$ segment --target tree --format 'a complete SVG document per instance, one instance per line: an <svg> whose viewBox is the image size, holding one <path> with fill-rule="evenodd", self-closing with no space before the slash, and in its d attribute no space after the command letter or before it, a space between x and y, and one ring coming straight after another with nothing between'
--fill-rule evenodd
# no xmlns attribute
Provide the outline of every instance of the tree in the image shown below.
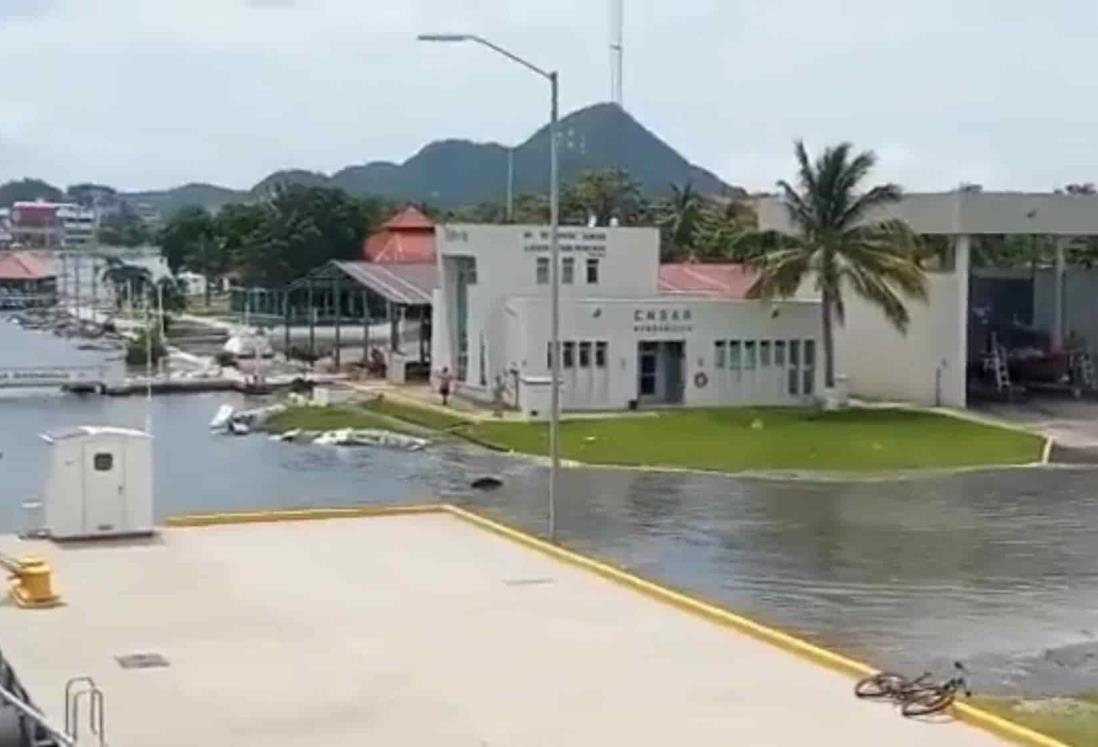
<svg viewBox="0 0 1098 747"><path fill-rule="evenodd" d="M834 388L833 319L841 325L844 319L844 292L847 288L881 309L889 321L903 333L910 320L903 298L926 299L926 277L916 259L917 241L903 221L877 218L873 209L899 201L902 190L892 183L874 186L862 193L857 190L877 161L871 150L852 156L850 142L828 148L812 163L802 141L796 141L795 152L798 163L799 192L784 180L778 182L786 209L800 234L765 252L756 262L761 273L747 294L752 298L791 297L808 277L813 277L821 296L823 349L826 388Z"/></svg>
<svg viewBox="0 0 1098 747"><path fill-rule="evenodd" d="M626 171L617 168L582 172L565 191L561 199L561 211L567 222L583 224L593 217L596 225L603 226L609 225L612 218L616 218L622 225L634 223L645 207L638 183L631 179Z"/></svg>
<svg viewBox="0 0 1098 747"><path fill-rule="evenodd" d="M117 212L103 217L100 223L97 239L100 243L111 246L133 247L140 246L150 243L153 238L148 229L136 214L129 207L124 207Z"/></svg>
<svg viewBox="0 0 1098 747"><path fill-rule="evenodd" d="M242 249L236 263L247 282L255 285L280 286L303 275L309 270L330 260L351 260L360 258L362 238L382 219L385 204L378 200L359 200L339 189L291 186L276 189L274 194L263 206L264 218Z"/></svg>
<svg viewBox="0 0 1098 747"><path fill-rule="evenodd" d="M20 180L9 181L0 185L0 207L9 207L16 202L42 200L50 202L62 202L65 194L58 188L39 179L25 178Z"/></svg>
<svg viewBox="0 0 1098 747"><path fill-rule="evenodd" d="M657 223L661 230L661 254L667 258L688 256L696 257L696 243L706 207L704 200L694 189L692 183L688 182L681 186L671 184L672 193L669 201L657 208L658 216Z"/></svg>
<svg viewBox="0 0 1098 747"><path fill-rule="evenodd" d="M228 258L220 241L213 216L200 206L188 206L174 214L160 233L161 252L174 275L183 268L203 275L206 281L205 304L209 307L212 282L221 276L228 268Z"/></svg>

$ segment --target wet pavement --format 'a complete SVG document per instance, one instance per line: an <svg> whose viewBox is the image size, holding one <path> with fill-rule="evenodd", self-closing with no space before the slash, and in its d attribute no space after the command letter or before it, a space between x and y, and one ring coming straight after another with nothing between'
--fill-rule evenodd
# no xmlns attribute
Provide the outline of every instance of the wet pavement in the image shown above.
<svg viewBox="0 0 1098 747"><path fill-rule="evenodd" d="M845 482L793 482L732 476L591 469L563 471L557 533L562 542L880 666L916 673L929 669L945 671L953 659L961 659L974 674L977 690L988 692L1067 693L1098 690L1098 471L1088 467L977 472L891 481ZM462 443L437 444L422 452L284 444L259 435L239 438L211 435L205 425L222 401L242 402L236 395L174 395L153 401L157 514L259 507L411 502L446 498L476 506L539 533L545 530L546 469L529 459L490 453ZM45 475L45 446L35 436L48 428L87 423L141 426L144 400L25 393L0 395L0 530L19 526L19 502L40 492ZM470 490L467 483L484 473L502 476L504 487L488 493ZM0 325L0 357L14 349L5 345L5 325Z"/></svg>

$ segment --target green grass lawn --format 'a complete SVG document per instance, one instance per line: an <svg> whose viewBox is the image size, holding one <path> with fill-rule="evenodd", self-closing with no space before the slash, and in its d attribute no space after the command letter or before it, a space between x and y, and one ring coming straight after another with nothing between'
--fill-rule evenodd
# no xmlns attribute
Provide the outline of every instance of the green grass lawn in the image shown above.
<svg viewBox="0 0 1098 747"><path fill-rule="evenodd" d="M628 417L566 421L561 424L561 456L589 463L633 465L660 465L729 471L770 470L881 471L1022 463L1038 460L1044 440L1037 436L935 414L891 409L831 412L778 408L715 409L662 411L655 417ZM543 423L483 422L456 431L481 442L522 452L543 454L547 452L547 428Z"/></svg>
<svg viewBox="0 0 1098 747"><path fill-rule="evenodd" d="M1069 745L1083 747L1098 744L1098 695L1085 695L1072 698L1054 698L1039 700L1022 700L1014 698L977 697L972 700L972 704L1019 724L1060 740Z"/></svg>
<svg viewBox="0 0 1098 747"><path fill-rule="evenodd" d="M428 408L405 404L384 397L380 397L365 404L364 407L371 412L378 413L426 428L441 431L453 430L468 423L467 419Z"/></svg>

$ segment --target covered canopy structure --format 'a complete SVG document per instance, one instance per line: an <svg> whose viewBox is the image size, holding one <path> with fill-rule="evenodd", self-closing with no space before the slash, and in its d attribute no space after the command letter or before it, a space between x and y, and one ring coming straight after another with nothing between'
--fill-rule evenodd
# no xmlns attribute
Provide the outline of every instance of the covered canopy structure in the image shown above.
<svg viewBox="0 0 1098 747"><path fill-rule="evenodd" d="M412 357L401 347L410 323L416 323L418 334L418 362L423 365L429 364L431 328L431 308L433 293L438 281L438 272L435 263L378 264L374 262L333 260L321 265L286 287L284 306L287 350L289 346L289 329L295 320L307 319L309 326L309 353L315 356L316 346L315 326L320 322L334 324L334 363L340 366L341 328L344 323L363 324L363 358L368 357L370 350L370 329L372 325L389 321L389 353Z"/></svg>

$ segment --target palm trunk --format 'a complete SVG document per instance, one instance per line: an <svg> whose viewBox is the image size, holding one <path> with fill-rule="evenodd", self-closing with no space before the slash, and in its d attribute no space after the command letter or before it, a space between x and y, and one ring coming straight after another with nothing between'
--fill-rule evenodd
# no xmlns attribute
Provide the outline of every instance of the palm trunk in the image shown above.
<svg viewBox="0 0 1098 747"><path fill-rule="evenodd" d="M832 308L833 300L831 292L825 288L822 293L822 332L823 354L825 374L825 388L829 390L835 388L834 361L834 347L832 317Z"/></svg>

